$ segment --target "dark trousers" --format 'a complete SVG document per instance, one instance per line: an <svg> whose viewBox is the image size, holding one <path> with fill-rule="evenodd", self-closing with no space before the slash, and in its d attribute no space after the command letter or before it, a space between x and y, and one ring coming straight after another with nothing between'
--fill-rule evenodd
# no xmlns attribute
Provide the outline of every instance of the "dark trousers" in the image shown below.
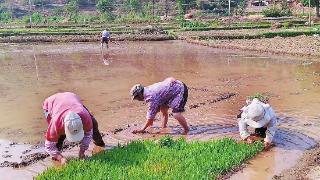
<svg viewBox="0 0 320 180"><path fill-rule="evenodd" d="M92 139L93 137L93 143L98 146L104 147L105 145L105 144L103 140L100 132L98 128L98 124L95 118L94 117L85 106L84 107L89 113L91 117L93 126L93 134ZM61 151L63 147L63 143L66 138L66 135L61 135L59 138L57 143L56 146L57 147L59 151Z"/></svg>
<svg viewBox="0 0 320 180"><path fill-rule="evenodd" d="M261 138L265 138L266 136L266 132L267 128L261 127L263 128L256 128L255 131L255 135L261 137Z"/></svg>

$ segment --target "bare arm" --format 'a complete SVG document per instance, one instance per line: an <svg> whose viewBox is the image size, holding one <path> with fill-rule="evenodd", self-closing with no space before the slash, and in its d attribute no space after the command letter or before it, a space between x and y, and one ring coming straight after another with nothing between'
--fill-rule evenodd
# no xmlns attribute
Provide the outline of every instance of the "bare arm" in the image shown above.
<svg viewBox="0 0 320 180"><path fill-rule="evenodd" d="M247 124L241 119L238 124L239 126L239 130L241 139L245 140L250 136L250 132L249 134L247 127Z"/></svg>
<svg viewBox="0 0 320 180"><path fill-rule="evenodd" d="M135 133L144 133L147 128L153 125L153 123L154 119L148 119L145 124L143 128L139 130L135 130L131 133L137 134Z"/></svg>

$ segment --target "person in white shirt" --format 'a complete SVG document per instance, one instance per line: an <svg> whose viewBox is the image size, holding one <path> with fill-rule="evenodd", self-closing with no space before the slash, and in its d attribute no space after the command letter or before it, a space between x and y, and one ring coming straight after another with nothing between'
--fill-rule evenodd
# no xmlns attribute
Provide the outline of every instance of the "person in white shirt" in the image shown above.
<svg viewBox="0 0 320 180"><path fill-rule="evenodd" d="M273 138L277 129L276 126L277 122L277 118L275 113L270 105L262 102L256 98L251 101L247 102L248 105L243 107L241 110L242 111L240 120L239 121L239 130L241 138L249 144L253 143L255 140L257 136L263 138L264 138L264 145L265 149L269 149L270 148L272 144ZM256 129L255 130L255 134L251 134L249 133L247 127L249 126Z"/></svg>
<svg viewBox="0 0 320 180"><path fill-rule="evenodd" d="M101 46L103 49L103 43L106 43L107 47L108 48L109 48L108 44L110 40L110 34L107 30L106 28L102 33L101 42Z"/></svg>

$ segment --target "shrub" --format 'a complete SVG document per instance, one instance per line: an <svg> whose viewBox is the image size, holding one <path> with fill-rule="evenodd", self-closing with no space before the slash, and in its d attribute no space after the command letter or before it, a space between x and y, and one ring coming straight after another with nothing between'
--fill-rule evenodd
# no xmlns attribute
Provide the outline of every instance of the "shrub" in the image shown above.
<svg viewBox="0 0 320 180"><path fill-rule="evenodd" d="M291 10L289 8L285 8L277 6L273 6L263 9L262 14L266 17L278 17L287 16L291 16L292 14Z"/></svg>
<svg viewBox="0 0 320 180"><path fill-rule="evenodd" d="M125 5L127 9L128 10L132 12L138 13L141 12L142 6L139 0L126 0L125 3Z"/></svg>
<svg viewBox="0 0 320 180"><path fill-rule="evenodd" d="M181 20L180 23L180 27L183 28L204 28L209 27L209 24L203 22L197 21L191 21Z"/></svg>
<svg viewBox="0 0 320 180"><path fill-rule="evenodd" d="M162 136L164 137L160 138L159 143L161 147L172 147L174 143L174 141L171 136Z"/></svg>
<svg viewBox="0 0 320 180"><path fill-rule="evenodd" d="M37 12L36 12L31 15L32 23L33 24L41 24L45 22L45 19L43 15ZM23 15L22 21L23 23L28 24L30 23L30 16L28 15L24 16Z"/></svg>
<svg viewBox="0 0 320 180"><path fill-rule="evenodd" d="M37 12L36 12L34 13L33 13L31 17L32 17L32 22L35 24L41 24L45 22L45 19L43 15Z"/></svg>
<svg viewBox="0 0 320 180"><path fill-rule="evenodd" d="M53 12L52 12L54 16L63 16L64 14L64 9L62 8L57 8L53 9Z"/></svg>
<svg viewBox="0 0 320 180"><path fill-rule="evenodd" d="M98 0L96 6L97 10L101 13L103 14L104 13L109 14L111 15L114 8L114 1L112 0Z"/></svg>
<svg viewBox="0 0 320 180"><path fill-rule="evenodd" d="M7 12L1 12L0 15L0 22L7 23L12 22L12 18L11 13Z"/></svg>
<svg viewBox="0 0 320 180"><path fill-rule="evenodd" d="M276 6L271 6L271 7L263 9L262 14L267 17L280 17L281 9Z"/></svg>
<svg viewBox="0 0 320 180"><path fill-rule="evenodd" d="M288 28L292 26L293 25L292 22L288 21L286 21L282 23L283 28L287 29Z"/></svg>
<svg viewBox="0 0 320 180"><path fill-rule="evenodd" d="M244 15L245 11L245 9L246 1L244 0L239 0L237 5L234 10L234 14L237 15Z"/></svg>
<svg viewBox="0 0 320 180"><path fill-rule="evenodd" d="M48 18L48 22L54 23L58 23L63 21L64 19L64 17L60 16L51 16L49 17Z"/></svg>
<svg viewBox="0 0 320 180"><path fill-rule="evenodd" d="M188 143L183 139L173 140L169 137L165 137L161 140L167 147L160 146L153 141L134 141L125 146L119 146L105 152L96 155L87 160L74 160L69 163L62 169L51 168L37 177L37 179L127 179L214 179L230 170L239 166L245 161L253 156L263 149L263 145L260 141L251 145L239 143L232 139L226 138L219 140L203 142L196 141ZM172 146L167 146L170 144L175 144Z"/></svg>

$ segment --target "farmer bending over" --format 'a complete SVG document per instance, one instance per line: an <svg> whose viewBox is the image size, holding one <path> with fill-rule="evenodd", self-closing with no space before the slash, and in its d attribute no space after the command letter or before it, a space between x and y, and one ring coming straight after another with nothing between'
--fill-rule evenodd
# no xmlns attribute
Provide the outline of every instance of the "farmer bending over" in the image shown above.
<svg viewBox="0 0 320 180"><path fill-rule="evenodd" d="M61 152L65 138L70 142L77 142L81 141L79 155L81 159L85 157L85 152L88 148L91 140L93 137L94 144L100 151L104 149L105 144L98 129L98 125L96 119L92 116L88 110L82 103L77 95L68 91L63 93L58 93L51 96L46 99L43 104L43 108L46 119L47 119L48 127L46 134L45 149L47 153L51 155L53 160L59 161L61 165L65 164L66 160Z"/></svg>
<svg viewBox="0 0 320 180"><path fill-rule="evenodd" d="M106 43L108 49L108 46L109 48L108 44L110 40L110 34L107 30L106 28L102 33L101 42L101 48L103 48L103 43Z"/></svg>
<svg viewBox="0 0 320 180"><path fill-rule="evenodd" d="M265 149L269 149L277 128L276 127L277 120L276 115L271 106L260 101L256 98L251 101L252 102L249 101L247 106L246 106L241 109L242 113L241 114L241 118L239 122L239 129L241 138L247 142L249 144L253 143L257 136L263 138L264 138L264 145ZM255 128L255 134L250 135L247 129L247 125L248 126Z"/></svg>
<svg viewBox="0 0 320 180"><path fill-rule="evenodd" d="M184 134L187 134L189 130L186 120L182 114L185 110L184 108L187 101L188 95L188 90L186 85L182 82L171 77L161 82L156 83L149 86L145 87L140 84L137 84L132 87L130 94L132 96L132 100L144 101L149 103L149 108L147 114L147 121L142 129L133 131L133 133L144 133L147 128L152 125L154 120L157 113L161 111L164 118L163 125L162 127L165 128L167 127L168 117L168 109L171 108L172 110L173 116L180 124L184 130Z"/></svg>

